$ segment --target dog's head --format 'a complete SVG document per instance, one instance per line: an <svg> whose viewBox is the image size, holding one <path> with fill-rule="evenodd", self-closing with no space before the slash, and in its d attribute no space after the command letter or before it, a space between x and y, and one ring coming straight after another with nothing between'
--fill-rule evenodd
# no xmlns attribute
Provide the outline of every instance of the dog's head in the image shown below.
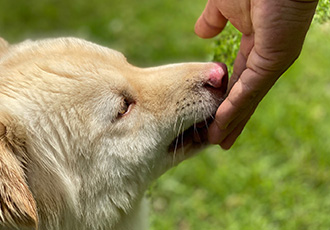
<svg viewBox="0 0 330 230"><path fill-rule="evenodd" d="M8 46L4 41L0 41L0 196L2 207L0 211L0 221L7 225L37 225L38 217L41 222L52 222L47 213L54 213L65 216L68 212L77 217L84 216L87 220L96 208L103 216L112 215L112 221L119 219L123 212L128 212L151 181L174 165L188 157L207 143L206 137L207 125L224 97L227 83L227 73L224 64L206 63L196 63L178 64L142 69L130 65L121 53L78 39L66 38L34 42L28 41L15 46Z"/></svg>

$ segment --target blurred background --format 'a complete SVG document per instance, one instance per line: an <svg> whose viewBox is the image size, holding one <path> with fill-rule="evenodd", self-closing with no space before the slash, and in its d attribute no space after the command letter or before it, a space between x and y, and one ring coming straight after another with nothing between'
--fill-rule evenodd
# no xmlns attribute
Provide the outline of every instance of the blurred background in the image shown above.
<svg viewBox="0 0 330 230"><path fill-rule="evenodd" d="M198 230L202 229L249 230L261 229L266 230L330 230L330 51L330 8L329 0L320 0L317 12L305 43L301 56L277 83L262 102L233 148L229 151L223 151L217 146L211 146L196 157L183 163L167 173L151 186L148 192L151 207L150 228L154 230ZM174 62L199 61L222 61L228 65L230 72L239 44L240 34L229 25L221 35L211 40L200 40L193 32L194 23L204 8L207 0L138 0L96 0L92 1L74 0L17 0L13 1L4 0L0 1L0 36L13 43L29 39L64 36L80 37L120 51L125 54L129 62L141 67L158 65Z"/></svg>

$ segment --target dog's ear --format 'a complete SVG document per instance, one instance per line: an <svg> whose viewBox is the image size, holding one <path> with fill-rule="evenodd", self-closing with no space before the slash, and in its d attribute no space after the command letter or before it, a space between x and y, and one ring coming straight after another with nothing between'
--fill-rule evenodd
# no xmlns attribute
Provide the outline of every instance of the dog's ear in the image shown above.
<svg viewBox="0 0 330 230"><path fill-rule="evenodd" d="M37 211L35 201L30 190L29 189L25 179L25 176L22 164L14 154L14 148L7 139L6 134L6 126L0 122L0 206L0 225L17 228L18 229L29 227L37 230L38 222Z"/></svg>
<svg viewBox="0 0 330 230"><path fill-rule="evenodd" d="M0 36L0 58L2 56L2 52L3 53L7 50L9 46L7 42L8 41L6 41L2 38Z"/></svg>

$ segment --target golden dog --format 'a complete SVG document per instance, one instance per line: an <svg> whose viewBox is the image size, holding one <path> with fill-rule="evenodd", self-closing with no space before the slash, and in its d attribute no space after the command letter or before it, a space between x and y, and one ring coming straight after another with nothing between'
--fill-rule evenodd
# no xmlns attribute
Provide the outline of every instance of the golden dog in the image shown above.
<svg viewBox="0 0 330 230"><path fill-rule="evenodd" d="M129 64L121 53L83 40L72 38L60 38L33 42L29 41L10 46L1 38L0 43L0 229L79 230L115 230L146 229L145 207L143 209L143 195L149 184L167 170L193 154L207 144L207 125L222 101L226 92L227 82L227 71L225 65L220 63L191 63L175 64L151 68L138 68Z"/></svg>

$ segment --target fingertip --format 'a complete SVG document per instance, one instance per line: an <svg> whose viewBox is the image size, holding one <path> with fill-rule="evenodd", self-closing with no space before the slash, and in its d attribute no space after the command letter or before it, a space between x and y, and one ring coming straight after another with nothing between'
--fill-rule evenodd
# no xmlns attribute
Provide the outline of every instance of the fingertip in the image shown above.
<svg viewBox="0 0 330 230"><path fill-rule="evenodd" d="M236 139L233 141L228 142L226 138L224 141L219 144L222 149L224 150L228 150L232 147L235 142Z"/></svg>
<svg viewBox="0 0 330 230"><path fill-rule="evenodd" d="M241 133L244 127L243 125L243 127L239 126L230 133L219 145L221 146L221 148L225 150L229 150L233 145L237 139L238 137Z"/></svg>
<svg viewBox="0 0 330 230"><path fill-rule="evenodd" d="M215 123L214 121L209 127L208 130L208 139L210 144L219 144L223 141L224 137L224 133L219 129Z"/></svg>
<svg viewBox="0 0 330 230"><path fill-rule="evenodd" d="M248 117L241 121L241 122L230 134L226 136L220 144L221 148L223 148L225 150L229 150L233 145L242 132L251 115L248 116Z"/></svg>
<svg viewBox="0 0 330 230"><path fill-rule="evenodd" d="M206 39L211 38L217 34L216 32L209 33L211 32L206 27L204 21L204 20L201 15L197 21L196 21L194 29L196 35L200 37L201 38Z"/></svg>
<svg viewBox="0 0 330 230"><path fill-rule="evenodd" d="M227 21L227 19L223 16L214 2L209 0L206 5L205 9L201 15L198 19L195 25L195 32L199 37L204 38L211 38L215 36L221 32L226 25Z"/></svg>
<svg viewBox="0 0 330 230"><path fill-rule="evenodd" d="M199 18L196 23L194 28L196 35L197 35L202 38L206 39L214 37L222 31L226 24L226 21L223 25L223 23L220 23L218 27L218 25L213 25L209 22L207 20L205 17L205 13L203 13Z"/></svg>
<svg viewBox="0 0 330 230"><path fill-rule="evenodd" d="M228 139L226 136L225 132L219 129L215 123L213 122L209 127L208 135L208 139L210 144L218 145L224 150L229 150L235 141L236 140Z"/></svg>
<svg viewBox="0 0 330 230"><path fill-rule="evenodd" d="M201 38L206 39L211 38L216 35L219 33L217 31L211 32L210 31L205 24L204 19L200 18L203 16L200 16L200 17L197 21L194 28L195 34Z"/></svg>

